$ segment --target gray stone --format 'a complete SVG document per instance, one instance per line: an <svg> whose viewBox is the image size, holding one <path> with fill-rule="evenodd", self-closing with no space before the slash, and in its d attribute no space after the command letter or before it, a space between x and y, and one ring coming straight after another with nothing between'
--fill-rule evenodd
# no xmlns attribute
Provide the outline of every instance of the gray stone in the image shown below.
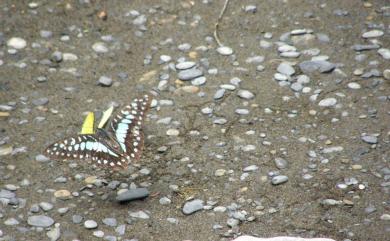
<svg viewBox="0 0 390 241"><path fill-rule="evenodd" d="M302 72L307 73L311 73L317 71L322 72L320 73L325 73L333 71L335 69L336 65L327 61L314 61L308 60L310 61L304 61L299 64L299 66Z"/></svg>
<svg viewBox="0 0 390 241"><path fill-rule="evenodd" d="M274 75L274 79L278 81L286 81L288 80L288 76L285 75L280 73L275 73Z"/></svg>
<svg viewBox="0 0 390 241"><path fill-rule="evenodd" d="M189 69L195 66L196 63L191 61L187 61L185 62L181 62L177 64L176 64L175 68L179 70L184 70Z"/></svg>
<svg viewBox="0 0 390 241"><path fill-rule="evenodd" d="M289 64L282 62L277 68L277 70L278 72L288 76L292 76L295 72L294 68Z"/></svg>
<svg viewBox="0 0 390 241"><path fill-rule="evenodd" d="M251 165L246 167L242 170L245 172L250 172L258 170L260 168L256 165Z"/></svg>
<svg viewBox="0 0 390 241"><path fill-rule="evenodd" d="M39 202L39 206L43 209L41 210L48 211L50 210L53 209L53 205L51 203L45 202L41 202L40 204Z"/></svg>
<svg viewBox="0 0 390 241"><path fill-rule="evenodd" d="M279 158L275 158L274 162L275 162L276 167L279 169L283 169L287 168L288 164L288 163L285 159Z"/></svg>
<svg viewBox="0 0 390 241"><path fill-rule="evenodd" d="M263 62L264 60L264 56L252 56L254 57L249 57L246 59L246 63L250 63L249 64L253 63L258 64Z"/></svg>
<svg viewBox="0 0 390 241"><path fill-rule="evenodd" d="M370 135L365 135L360 138L365 142L369 144L377 144L378 142L378 138L376 136Z"/></svg>
<svg viewBox="0 0 390 241"><path fill-rule="evenodd" d="M112 85L113 81L110 77L105 76L101 76L98 81L98 84L104 87L108 87Z"/></svg>
<svg viewBox="0 0 390 241"><path fill-rule="evenodd" d="M114 218L105 218L101 221L106 225L112 227L113 227L117 226L117 220Z"/></svg>
<svg viewBox="0 0 390 241"><path fill-rule="evenodd" d="M59 227L55 227L53 228L49 231L46 233L50 240L51 241L55 241L59 240L61 233L60 234L60 229Z"/></svg>
<svg viewBox="0 0 390 241"><path fill-rule="evenodd" d="M257 11L257 7L254 5L247 5L246 7L245 5L244 11L248 13L256 13Z"/></svg>
<svg viewBox="0 0 390 241"><path fill-rule="evenodd" d="M87 229L92 229L97 228L98 225L96 221L92 220L86 220L84 223L84 227Z"/></svg>
<svg viewBox="0 0 390 241"><path fill-rule="evenodd" d="M58 63L62 61L63 59L63 57L62 52L58 51L56 51L52 53L51 58L53 61Z"/></svg>
<svg viewBox="0 0 390 241"><path fill-rule="evenodd" d="M194 199L196 200L189 201L185 203L182 210L184 214L188 215L203 209L203 200L198 199Z"/></svg>
<svg viewBox="0 0 390 241"><path fill-rule="evenodd" d="M107 53L108 51L108 49L106 45L104 44L106 43L101 42L97 42L92 45L92 49L97 53Z"/></svg>
<svg viewBox="0 0 390 241"><path fill-rule="evenodd" d="M291 84L290 88L294 91L296 92L300 92L303 88L302 84L298 82L293 82L295 83Z"/></svg>
<svg viewBox="0 0 390 241"><path fill-rule="evenodd" d="M72 222L76 224L78 224L82 222L83 218L82 216L78 215L73 215L72 218Z"/></svg>
<svg viewBox="0 0 390 241"><path fill-rule="evenodd" d="M380 30L370 30L370 31L363 33L362 36L364 38L376 38L384 35L384 32Z"/></svg>
<svg viewBox="0 0 390 241"><path fill-rule="evenodd" d="M143 199L149 196L149 192L148 189L144 188L137 188L135 189L131 189L121 193L116 197L116 200L120 202L130 201L134 200Z"/></svg>
<svg viewBox="0 0 390 241"><path fill-rule="evenodd" d="M306 75L299 75L297 78L297 82L303 84L301 85L306 84L310 83L310 78Z"/></svg>
<svg viewBox="0 0 390 241"><path fill-rule="evenodd" d="M150 218L148 214L143 211L137 211L135 212L129 212L129 216L133 218L144 219L148 219Z"/></svg>
<svg viewBox="0 0 390 241"><path fill-rule="evenodd" d="M35 158L36 161L41 162L46 162L50 160L49 158L41 154L38 154Z"/></svg>
<svg viewBox="0 0 390 241"><path fill-rule="evenodd" d="M282 57L289 58L298 58L301 54L301 53L294 51L290 51L292 52L284 52L280 53L281 58Z"/></svg>
<svg viewBox="0 0 390 241"><path fill-rule="evenodd" d="M321 201L321 204L325 206L333 206L338 205L342 203L342 201L338 201L333 199L325 199Z"/></svg>
<svg viewBox="0 0 390 241"><path fill-rule="evenodd" d="M205 84L207 80L206 77L202 76L196 78L192 80L191 79L191 84L195 86L200 86Z"/></svg>
<svg viewBox="0 0 390 241"><path fill-rule="evenodd" d="M203 71L199 69L193 68L194 69L189 69L181 71L178 74L178 78L181 80L186 81L194 79L198 77L203 76Z"/></svg>
<svg viewBox="0 0 390 241"><path fill-rule="evenodd" d="M335 105L336 105L337 101L335 98L327 98L322 100L321 100L318 105L321 107L331 107Z"/></svg>
<svg viewBox="0 0 390 241"><path fill-rule="evenodd" d="M218 48L217 51L220 54L226 56L231 55L233 54L233 50L229 47L226 46L222 46Z"/></svg>
<svg viewBox="0 0 390 241"><path fill-rule="evenodd" d="M274 177L273 177L271 181L273 185L278 185L284 183L288 181L288 177L283 175L279 175Z"/></svg>
<svg viewBox="0 0 390 241"><path fill-rule="evenodd" d="M0 198L4 198L8 199L15 198L16 196L16 194L15 193L5 189L1 189L0 192Z"/></svg>
<svg viewBox="0 0 390 241"><path fill-rule="evenodd" d="M115 228L115 231L118 235L123 236L125 233L126 229L126 225L124 224L122 224Z"/></svg>
<svg viewBox="0 0 390 241"><path fill-rule="evenodd" d="M162 205L166 205L171 204L171 200L167 197L162 197L161 199L160 197L159 203Z"/></svg>
<svg viewBox="0 0 390 241"><path fill-rule="evenodd" d="M390 80L390 69L385 69L383 72L383 76L386 80Z"/></svg>
<svg viewBox="0 0 390 241"><path fill-rule="evenodd" d="M240 221L236 219L233 218L229 218L227 221L227 225L232 228L238 226Z"/></svg>
<svg viewBox="0 0 390 241"><path fill-rule="evenodd" d="M377 51L379 55L380 54L385 60L390 60L390 49L382 48Z"/></svg>
<svg viewBox="0 0 390 241"><path fill-rule="evenodd" d="M47 216L42 215L39 215L35 216L29 216L27 220L28 224L32 226L39 227L48 227L54 224L54 220L51 218Z"/></svg>
<svg viewBox="0 0 390 241"><path fill-rule="evenodd" d="M5 220L4 223L5 225L10 226L18 225L19 223L19 221L17 219L13 218L9 218Z"/></svg>
<svg viewBox="0 0 390 241"><path fill-rule="evenodd" d="M219 119L215 119L213 122L214 124L223 125L227 123L227 120L224 118L217 118Z"/></svg>
<svg viewBox="0 0 390 241"><path fill-rule="evenodd" d="M216 100L221 99L224 95L226 90L224 89L218 89L214 95L213 99L214 98Z"/></svg>
<svg viewBox="0 0 390 241"><path fill-rule="evenodd" d="M379 49L380 47L380 45L375 44L371 44L367 45L355 44L357 45L353 45L352 48L353 50L358 51L364 51L368 50Z"/></svg>
<svg viewBox="0 0 390 241"><path fill-rule="evenodd" d="M14 37L10 38L7 42L7 46L15 49L22 49L26 47L27 45L27 41L22 38L17 37Z"/></svg>
<svg viewBox="0 0 390 241"><path fill-rule="evenodd" d="M239 90L237 94L240 97L244 99L253 99L255 95L251 92L247 90Z"/></svg>
<svg viewBox="0 0 390 241"><path fill-rule="evenodd" d="M248 115L249 114L249 110L247 109L241 108L239 108L235 110L235 113L241 115Z"/></svg>

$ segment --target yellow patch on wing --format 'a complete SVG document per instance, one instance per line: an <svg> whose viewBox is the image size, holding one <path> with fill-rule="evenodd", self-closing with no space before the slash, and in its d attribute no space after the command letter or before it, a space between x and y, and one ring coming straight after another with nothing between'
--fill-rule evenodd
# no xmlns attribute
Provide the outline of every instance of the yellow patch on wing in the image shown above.
<svg viewBox="0 0 390 241"><path fill-rule="evenodd" d="M110 118L114 108L113 107L112 105L110 108L109 108L104 112L102 117L98 126L98 128L103 128L104 126L107 122L109 118Z"/></svg>
<svg viewBox="0 0 390 241"><path fill-rule="evenodd" d="M80 135L81 134L94 134L94 114L93 112L89 112L85 119L83 124L82 127Z"/></svg>

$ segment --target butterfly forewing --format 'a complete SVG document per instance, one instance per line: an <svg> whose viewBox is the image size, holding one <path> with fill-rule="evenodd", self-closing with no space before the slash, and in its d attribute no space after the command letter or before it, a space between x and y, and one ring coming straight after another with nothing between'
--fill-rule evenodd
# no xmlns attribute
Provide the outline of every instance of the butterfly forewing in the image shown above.
<svg viewBox="0 0 390 241"><path fill-rule="evenodd" d="M67 138L53 144L48 147L45 152L49 157L56 159L89 160L87 159L91 160L100 165L105 165L113 167L119 166L122 167L126 167L130 159L109 146L106 141L98 135L77 135L79 136L71 137Z"/></svg>
<svg viewBox="0 0 390 241"><path fill-rule="evenodd" d="M131 104L122 109L118 115L112 120L111 125L111 130L114 134L123 152L127 154L133 160L137 160L140 158L143 147L143 143L144 137L142 131L142 127L147 110L150 108L150 104L152 100L152 97L148 95L144 95L143 97L134 99Z"/></svg>

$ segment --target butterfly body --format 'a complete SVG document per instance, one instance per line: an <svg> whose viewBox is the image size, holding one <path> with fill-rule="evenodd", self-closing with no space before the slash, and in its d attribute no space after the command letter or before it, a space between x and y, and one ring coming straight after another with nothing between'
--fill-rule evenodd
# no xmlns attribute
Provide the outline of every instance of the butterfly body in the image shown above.
<svg viewBox="0 0 390 241"><path fill-rule="evenodd" d="M132 161L136 161L140 158L143 146L143 138L142 127L143 121L146 115L146 111L149 109L152 98L148 95L145 95L141 98L137 98L132 101L131 105L126 106L112 121L108 131L101 128L97 129L96 133L92 134L81 134L69 137L55 143L46 148L45 154L54 159L92 160L96 164L115 168L119 167L124 168L128 166Z"/></svg>

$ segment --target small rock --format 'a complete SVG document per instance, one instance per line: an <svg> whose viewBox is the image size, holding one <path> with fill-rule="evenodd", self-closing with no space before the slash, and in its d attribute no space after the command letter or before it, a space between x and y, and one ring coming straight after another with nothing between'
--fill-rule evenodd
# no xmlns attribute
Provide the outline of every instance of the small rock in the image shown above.
<svg viewBox="0 0 390 241"><path fill-rule="evenodd" d="M60 238L61 232L60 234L60 229L59 227L55 227L53 228L49 231L46 233L50 240L51 241L56 241Z"/></svg>
<svg viewBox="0 0 390 241"><path fill-rule="evenodd" d="M172 201L167 197L162 197L161 199L160 197L159 203L162 205L167 205L171 204Z"/></svg>
<svg viewBox="0 0 390 241"><path fill-rule="evenodd" d="M367 32L366 32L362 34L362 37L365 38L376 38L384 35L384 32L380 30L372 30Z"/></svg>
<svg viewBox="0 0 390 241"><path fill-rule="evenodd" d="M105 218L101 221L106 225L112 227L113 227L117 226L117 220L114 218Z"/></svg>
<svg viewBox="0 0 390 241"><path fill-rule="evenodd" d="M390 221L390 214L382 214L380 217L380 219L386 221Z"/></svg>
<svg viewBox="0 0 390 241"><path fill-rule="evenodd" d="M242 170L245 172L250 172L255 171L259 169L259 167L255 165L251 165L246 167Z"/></svg>
<svg viewBox="0 0 390 241"><path fill-rule="evenodd" d="M365 142L369 144L377 144L378 142L378 140L376 136L370 135L365 135L360 138Z"/></svg>
<svg viewBox="0 0 390 241"><path fill-rule="evenodd" d="M251 92L247 90L239 90L237 94L240 97L246 99L250 99L254 98L254 94Z"/></svg>
<svg viewBox="0 0 390 241"><path fill-rule="evenodd" d="M87 229L92 229L97 228L98 225L96 221L92 220L86 220L84 223L84 227Z"/></svg>
<svg viewBox="0 0 390 241"><path fill-rule="evenodd" d="M71 194L70 191L69 191L65 189L61 189L63 190L58 190L54 192L54 196L57 198L64 200L71 198Z"/></svg>
<svg viewBox="0 0 390 241"><path fill-rule="evenodd" d="M182 210L184 214L188 215L193 213L195 212L203 209L203 200L198 199L194 199L196 200L189 201L185 203Z"/></svg>
<svg viewBox="0 0 390 241"><path fill-rule="evenodd" d="M313 61L309 60L311 61L304 61L299 64L300 69L305 73L310 73L316 71L318 71L322 73L325 73L333 71L336 67L336 65L327 61L320 60L318 61Z"/></svg>
<svg viewBox="0 0 390 241"><path fill-rule="evenodd" d="M226 90L224 89L218 89L214 95L213 99L214 98L216 100L221 99L224 95Z"/></svg>
<svg viewBox="0 0 390 241"><path fill-rule="evenodd" d="M19 223L19 221L14 218L9 218L5 220L4 223L5 225L10 226L18 225Z"/></svg>
<svg viewBox="0 0 390 241"><path fill-rule="evenodd" d="M280 73L284 74L288 76L292 76L295 72L294 68L289 64L282 62L284 63L282 63L277 67L277 71Z"/></svg>
<svg viewBox="0 0 390 241"><path fill-rule="evenodd" d="M273 177L271 181L273 185L278 185L284 183L288 181L288 177L283 175L279 175L274 177Z"/></svg>
<svg viewBox="0 0 390 241"><path fill-rule="evenodd" d="M108 52L108 48L106 47L105 43L101 42L97 42L93 44L92 47L93 50L98 53L106 53Z"/></svg>
<svg viewBox="0 0 390 241"><path fill-rule="evenodd" d="M359 89L361 88L361 85L358 83L354 82L351 82L347 84L348 88L352 89L356 89L354 90Z"/></svg>
<svg viewBox="0 0 390 241"><path fill-rule="evenodd" d="M134 212L129 212L130 217L134 218L143 219L148 219L150 218L148 214L147 214L143 211L138 211Z"/></svg>
<svg viewBox="0 0 390 241"><path fill-rule="evenodd" d="M196 86L200 86L205 84L207 80L206 77L202 76L200 77L198 77L192 80L191 79L191 84Z"/></svg>
<svg viewBox="0 0 390 241"><path fill-rule="evenodd" d="M178 136L180 134L179 130L175 129L168 129L166 133L168 136Z"/></svg>
<svg viewBox="0 0 390 241"><path fill-rule="evenodd" d="M389 60L390 60L390 49L382 48L378 50L378 52L384 59Z"/></svg>
<svg viewBox="0 0 390 241"><path fill-rule="evenodd" d="M233 50L229 47L226 46L222 46L218 48L217 51L220 54L226 56L231 55L233 54Z"/></svg>
<svg viewBox="0 0 390 241"><path fill-rule="evenodd" d="M275 158L274 162L275 162L276 167L279 169L283 169L287 168L288 164L288 163L285 159L279 158Z"/></svg>
<svg viewBox="0 0 390 241"><path fill-rule="evenodd" d="M335 105L336 105L337 101L335 98L327 98L322 100L321 100L318 105L321 107L331 107Z"/></svg>
<svg viewBox="0 0 390 241"><path fill-rule="evenodd" d="M83 218L82 216L78 215L73 215L72 218L72 222L76 224L78 224L82 222Z"/></svg>
<svg viewBox="0 0 390 241"><path fill-rule="evenodd" d="M178 74L178 78L181 80L186 81L194 79L198 77L203 76L203 71L199 69L193 68L194 69L189 69L181 71Z"/></svg>
<svg viewBox="0 0 390 241"><path fill-rule="evenodd" d="M97 230L93 232L93 236L100 238L103 238L104 236L104 232L100 230Z"/></svg>
<svg viewBox="0 0 390 241"><path fill-rule="evenodd" d="M227 221L227 225L232 228L238 226L240 221L236 219L233 218L229 218Z"/></svg>
<svg viewBox="0 0 390 241"><path fill-rule="evenodd" d="M38 215L36 216L29 216L27 220L28 224L32 226L39 227L47 227L51 226L54 222L55 221L51 218L47 216L42 215Z"/></svg>
<svg viewBox="0 0 390 241"><path fill-rule="evenodd" d="M194 62L188 61L186 62L181 62L177 64L176 64L175 68L179 70L184 70L189 69L195 66L196 63Z"/></svg>
<svg viewBox="0 0 390 241"><path fill-rule="evenodd" d="M215 176L220 177L225 175L226 171L225 169L217 169L214 174Z"/></svg>
<svg viewBox="0 0 390 241"><path fill-rule="evenodd" d="M390 80L390 69L385 69L383 72L383 76L386 80Z"/></svg>
<svg viewBox="0 0 390 241"><path fill-rule="evenodd" d="M294 91L296 92L300 92L303 88L302 84L298 82L293 82L295 83L291 84L290 88Z"/></svg>
<svg viewBox="0 0 390 241"><path fill-rule="evenodd" d="M134 200L143 199L149 196L149 192L148 189L144 188L137 188L135 189L131 189L121 193L116 197L116 200L120 202L130 201Z"/></svg>
<svg viewBox="0 0 390 241"><path fill-rule="evenodd" d="M45 202L41 202L40 204L39 202L39 206L43 209L41 210L48 211L50 210L53 209L53 205L51 203Z"/></svg>
<svg viewBox="0 0 390 241"><path fill-rule="evenodd" d="M98 81L98 84L104 87L108 87L112 85L113 81L112 79L106 76L101 76Z"/></svg>
<svg viewBox="0 0 390 241"><path fill-rule="evenodd" d="M22 38L17 37L14 37L10 38L7 42L7 46L15 49L22 49L26 47L27 45L27 41Z"/></svg>

